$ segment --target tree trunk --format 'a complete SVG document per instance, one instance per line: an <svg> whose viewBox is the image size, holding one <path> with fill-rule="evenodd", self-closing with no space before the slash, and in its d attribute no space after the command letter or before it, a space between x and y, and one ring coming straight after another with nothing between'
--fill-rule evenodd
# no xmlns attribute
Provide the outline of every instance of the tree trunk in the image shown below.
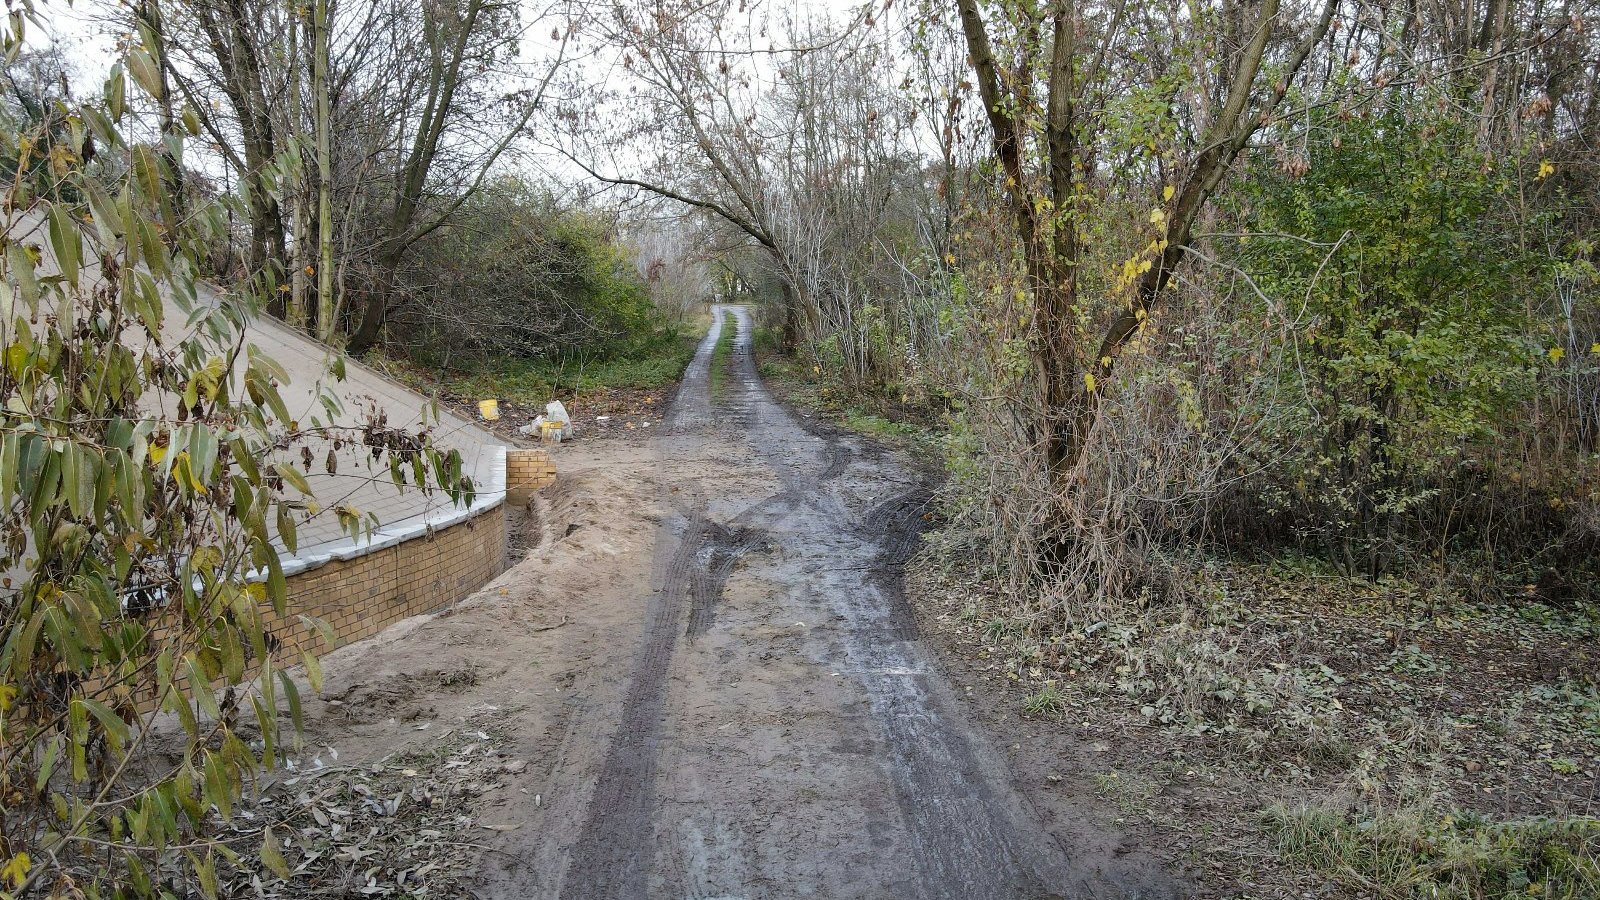
<svg viewBox="0 0 1600 900"><path fill-rule="evenodd" d="M250 204L251 239L248 264L250 277L257 278L285 257L286 240L281 211L277 202L266 188L263 171L277 157L276 137L263 86L258 49L252 42L260 36L259 24L250 18L243 0L229 0L221 6L227 21L219 22L214 8L202 4L197 6L198 20L222 72L223 88L236 112L245 152L241 180Z"/></svg>
<svg viewBox="0 0 1600 900"><path fill-rule="evenodd" d="M291 124L290 134L299 152L300 165L291 208L292 222L293 250L291 262L289 305L285 319L297 328L306 329L308 324L307 296L308 288L306 269L309 264L308 241L310 226L307 207L308 180L306 163L303 152L304 142L299 137L304 133L301 112L302 78L300 35L301 24L297 17L289 22L289 99L288 120Z"/></svg>
<svg viewBox="0 0 1600 900"><path fill-rule="evenodd" d="M162 177L165 190L162 205L164 236L169 249L177 246L179 226L185 214L182 160L177 154L182 138L174 109L169 78L169 64L164 23L158 3L154 0L141 0L136 13L138 23L155 58L160 78L158 104L158 119L162 138L159 151L162 167Z"/></svg>
<svg viewBox="0 0 1600 900"><path fill-rule="evenodd" d="M332 177L329 95L329 43L328 0L316 0L313 24L315 47L315 61L313 71L313 90L315 94L318 179L318 239L320 247L320 259L317 267L318 289L318 335L324 342L331 342L336 326L336 309L333 281L333 232L331 207Z"/></svg>
<svg viewBox="0 0 1600 900"><path fill-rule="evenodd" d="M367 291L359 326L350 339L346 349L353 354L361 354L374 346L381 334L399 263L399 258L384 258L379 260L377 271L372 279Z"/></svg>

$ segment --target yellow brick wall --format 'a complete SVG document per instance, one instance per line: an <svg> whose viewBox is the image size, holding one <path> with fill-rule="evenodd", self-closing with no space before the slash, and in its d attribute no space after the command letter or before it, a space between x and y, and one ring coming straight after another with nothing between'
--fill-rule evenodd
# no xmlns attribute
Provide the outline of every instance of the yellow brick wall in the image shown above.
<svg viewBox="0 0 1600 900"><path fill-rule="evenodd" d="M330 624L341 645L370 637L386 627L411 616L432 612L465 598L506 568L506 531L504 506L497 506L477 516L396 545L345 561L336 561L287 577L290 615L286 621L268 614L267 625L284 650L297 649L315 631L298 620L299 615L315 616Z"/></svg>
<svg viewBox="0 0 1600 900"><path fill-rule="evenodd" d="M337 560L287 577L288 615L280 618L269 606L262 606L263 623L275 658L282 666L298 663L302 647L327 652L319 638L319 629L302 621L301 616L319 617L333 629L339 646L370 637L404 618L437 611L467 597L506 568L507 540L505 509L503 503L463 521L347 561ZM146 711L155 705L153 695L130 697L137 707ZM181 673L174 681L181 687L188 685Z"/></svg>
<svg viewBox="0 0 1600 900"><path fill-rule="evenodd" d="M554 482L556 474L554 464L545 450L524 448L508 448L506 452L506 481L508 502L520 505L528 503L535 491Z"/></svg>

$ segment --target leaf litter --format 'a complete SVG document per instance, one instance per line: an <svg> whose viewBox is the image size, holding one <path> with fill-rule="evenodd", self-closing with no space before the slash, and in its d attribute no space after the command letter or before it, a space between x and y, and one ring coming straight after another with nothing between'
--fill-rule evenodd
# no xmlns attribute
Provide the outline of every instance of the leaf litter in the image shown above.
<svg viewBox="0 0 1600 900"><path fill-rule="evenodd" d="M490 708L454 728L441 730L429 745L398 751L365 766L328 766L318 756L306 767L265 787L258 801L229 820L226 842L238 848L261 848L258 867L244 859L218 886L218 896L270 898L339 897L467 898L467 880L485 846L475 841L486 832L508 830L516 826L484 825L476 814L483 799L509 789L507 779L526 771L527 761L514 758L504 749L503 712Z"/></svg>

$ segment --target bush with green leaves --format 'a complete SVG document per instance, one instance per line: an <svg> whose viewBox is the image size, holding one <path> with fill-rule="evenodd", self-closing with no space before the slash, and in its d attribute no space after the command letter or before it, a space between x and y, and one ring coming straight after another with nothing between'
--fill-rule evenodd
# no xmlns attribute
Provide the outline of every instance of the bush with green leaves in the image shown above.
<svg viewBox="0 0 1600 900"><path fill-rule="evenodd" d="M1241 185L1239 219L1247 236L1235 239L1231 250L1271 308L1262 312L1300 337L1297 354L1283 372L1286 413L1267 417L1259 454L1280 477L1274 482L1280 508L1340 555L1373 562L1397 521L1455 477L1473 444L1495 435L1533 386L1535 353L1528 304L1548 280L1547 257L1525 249L1517 234L1518 172L1507 161L1488 158L1474 147L1471 121L1440 113L1432 101L1420 100L1359 114L1315 110L1305 124L1308 165L1260 160Z"/></svg>
<svg viewBox="0 0 1600 900"><path fill-rule="evenodd" d="M603 360L626 356L644 356L673 344L678 334L652 304L645 283L612 238L604 221L586 210L562 206L543 189L523 179L508 176L486 185L466 201L448 223L421 243L401 276L410 287L407 299L392 314L389 331L417 361L461 368L487 361L500 365L509 360Z"/></svg>
<svg viewBox="0 0 1600 900"><path fill-rule="evenodd" d="M282 664L302 662L314 687L321 681L314 655L283 658L268 623L294 620L279 554L311 507L309 486L288 458L313 442L353 441L370 445L378 470L447 491L457 502L471 497L458 455L432 448L425 433L401 434L372 422L361 428L315 417L294 421L279 392L286 372L246 341L251 298L212 294L198 283L198 256L226 227L231 199L183 208L168 186L186 135L170 133L156 146L128 139L134 92L157 97L162 89L148 34L138 36L95 100L71 106L58 99L40 116L0 105L0 154L12 161L0 206L6 229L0 243L0 648L0 898L47 891L53 896L122 897L171 896L185 885L214 896L220 865L282 867L272 830L234 847L216 829L264 772L281 763L298 738L279 726L280 704L287 704L298 729L299 697ZM23 31L40 13L25 5L6 23L0 47L12 62L23 49ZM166 322L169 303L186 321Z"/></svg>

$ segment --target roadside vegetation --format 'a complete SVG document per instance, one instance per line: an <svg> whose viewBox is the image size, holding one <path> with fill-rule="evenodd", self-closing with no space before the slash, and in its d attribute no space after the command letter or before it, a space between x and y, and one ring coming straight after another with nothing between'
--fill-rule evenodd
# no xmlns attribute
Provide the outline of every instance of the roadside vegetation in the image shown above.
<svg viewBox="0 0 1600 900"><path fill-rule="evenodd" d="M661 419L673 388L692 358L700 338L699 321L664 328L654 345L615 357L484 361L461 369L429 369L406 357L391 357L375 351L366 355L364 361L425 395L435 396L468 415L475 415L479 400L498 399L505 425L521 426L541 414L550 400L561 400L577 421L592 425L597 418L649 421Z"/></svg>
<svg viewBox="0 0 1600 900"><path fill-rule="evenodd" d="M946 425L932 409L898 406L879 396L861 394L830 378L817 366L809 366L799 356L785 352L777 328L757 328L752 346L759 374L778 398L804 416L816 416L832 425L867 437L883 445L907 452L924 469L943 469Z"/></svg>
<svg viewBox="0 0 1600 900"><path fill-rule="evenodd" d="M458 218L419 244L414 257L414 283L427 283L424 303L399 305L383 334L384 342L366 353L363 359L429 396L435 395L474 416L479 400L498 399L508 423L525 424L558 399L589 424L598 416L657 416L696 348L704 316L696 307L670 306L629 260L620 235L591 211L563 207L528 185L508 179L479 190L456 214Z"/></svg>

